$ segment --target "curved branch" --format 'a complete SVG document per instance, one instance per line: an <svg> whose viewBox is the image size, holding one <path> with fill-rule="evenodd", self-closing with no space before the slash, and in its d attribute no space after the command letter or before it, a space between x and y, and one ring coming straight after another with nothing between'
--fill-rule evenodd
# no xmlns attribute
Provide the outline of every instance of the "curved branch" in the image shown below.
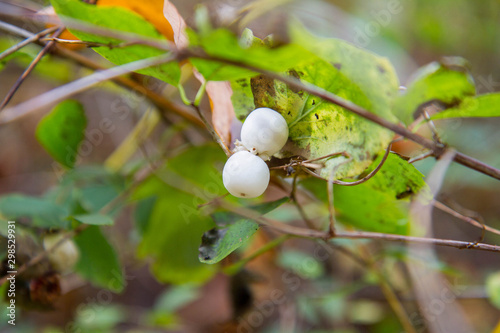
<svg viewBox="0 0 500 333"><path fill-rule="evenodd" d="M330 180L326 179L307 169L304 169L307 173L315 177L323 180L330 183L345 186L351 186L358 185L367 181L371 178L380 170L387 159L389 155L391 147L393 142L391 142L388 146L384 155L382 159L375 169L371 171L368 175L361 179L353 182L347 182L336 180Z"/></svg>

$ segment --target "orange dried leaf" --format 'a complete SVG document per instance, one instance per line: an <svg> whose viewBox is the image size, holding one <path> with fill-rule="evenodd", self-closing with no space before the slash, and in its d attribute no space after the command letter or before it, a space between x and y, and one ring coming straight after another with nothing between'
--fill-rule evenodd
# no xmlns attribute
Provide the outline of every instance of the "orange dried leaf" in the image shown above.
<svg viewBox="0 0 500 333"><path fill-rule="evenodd" d="M99 0L97 3L98 6L119 6L130 10L140 15L153 25L154 25L156 29L170 41L174 41L174 33L172 26L163 14L164 0L145 0L141 1L129 0Z"/></svg>

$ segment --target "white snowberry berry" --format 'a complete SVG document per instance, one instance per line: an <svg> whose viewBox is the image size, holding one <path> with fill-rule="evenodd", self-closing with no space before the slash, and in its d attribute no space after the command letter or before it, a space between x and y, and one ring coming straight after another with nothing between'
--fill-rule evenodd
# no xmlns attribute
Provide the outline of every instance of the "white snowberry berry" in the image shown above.
<svg viewBox="0 0 500 333"><path fill-rule="evenodd" d="M247 151L240 151L233 154L227 161L223 170L223 183L225 187L233 196L243 198L253 198L259 196L264 193L268 186L270 178L270 173L267 164L260 158Z"/></svg>
<svg viewBox="0 0 500 333"><path fill-rule="evenodd" d="M62 273L66 273L71 272L74 266L77 262L79 258L79 251L76 245L72 239L66 239L62 244L53 250L49 252L48 256L49 260L54 268L58 271ZM65 237L61 234L49 234L44 237L43 241L43 245L45 250L49 250L57 244Z"/></svg>
<svg viewBox="0 0 500 333"><path fill-rule="evenodd" d="M258 108L250 113L243 124L241 131L241 143L251 152L258 155L265 160L267 160L274 154L283 148L288 138L288 126L285 120L281 114L269 108Z"/></svg>

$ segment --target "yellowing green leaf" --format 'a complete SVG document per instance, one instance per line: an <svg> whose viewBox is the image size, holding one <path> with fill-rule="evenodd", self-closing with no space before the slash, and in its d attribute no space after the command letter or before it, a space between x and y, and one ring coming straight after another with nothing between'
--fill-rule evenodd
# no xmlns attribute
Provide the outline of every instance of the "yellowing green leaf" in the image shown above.
<svg viewBox="0 0 500 333"><path fill-rule="evenodd" d="M383 150L394 135L389 131L342 108L303 91L292 89L280 82L261 75L250 79L242 79L232 82L233 94L233 101L238 118L242 119L255 107L269 107L281 113L289 125L289 138L292 143L283 148L279 157L287 157L300 155L306 158L317 158L337 152L347 152L352 158L352 162L344 163L346 158L340 157L331 158L325 161L326 167L321 170L322 177L329 178L333 172L334 179L354 177L362 173ZM298 64L286 74L324 89L359 105L376 114L392 121L396 120L390 111L393 100L398 92L398 81L393 68L386 59L355 47L341 40L320 38L310 34L300 27L292 27L291 32L292 42L302 46L317 56L314 60L306 64Z"/></svg>

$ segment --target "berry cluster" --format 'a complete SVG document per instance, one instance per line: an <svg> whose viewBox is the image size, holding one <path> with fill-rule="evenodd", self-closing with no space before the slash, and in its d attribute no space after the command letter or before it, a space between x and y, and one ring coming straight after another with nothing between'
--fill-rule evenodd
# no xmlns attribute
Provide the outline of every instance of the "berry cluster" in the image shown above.
<svg viewBox="0 0 500 333"><path fill-rule="evenodd" d="M281 150L287 141L288 137L288 126L285 119L277 112L268 108L258 108L250 113L243 124L241 131L241 142L236 143L236 152L229 158L224 167L223 172L223 182L226 189L234 196L244 198L253 198L261 195L267 189L270 178L269 168L264 161L269 160L271 156Z"/></svg>

